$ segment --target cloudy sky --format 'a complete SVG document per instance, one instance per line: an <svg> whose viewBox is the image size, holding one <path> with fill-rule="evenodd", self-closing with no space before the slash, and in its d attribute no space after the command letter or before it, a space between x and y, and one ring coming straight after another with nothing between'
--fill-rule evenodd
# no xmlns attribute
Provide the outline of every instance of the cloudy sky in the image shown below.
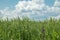
<svg viewBox="0 0 60 40"><path fill-rule="evenodd" d="M7 16L10 20L10 18L15 18L19 16L22 20L22 17L26 17L25 16L31 19L39 20L50 19L48 18L52 17L56 19L59 19L60 17L60 0L0 0L0 16L2 19L6 19Z"/></svg>

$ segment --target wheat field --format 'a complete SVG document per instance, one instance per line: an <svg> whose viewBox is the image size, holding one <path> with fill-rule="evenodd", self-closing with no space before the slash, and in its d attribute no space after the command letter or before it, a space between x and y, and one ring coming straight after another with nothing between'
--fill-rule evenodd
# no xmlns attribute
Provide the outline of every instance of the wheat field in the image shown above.
<svg viewBox="0 0 60 40"><path fill-rule="evenodd" d="M0 40L60 40L60 20L55 20L53 19L41 21L33 21L35 20L31 21L29 19L25 19L21 20L18 18L16 19L11 19L10 21L8 20L0 20Z"/></svg>

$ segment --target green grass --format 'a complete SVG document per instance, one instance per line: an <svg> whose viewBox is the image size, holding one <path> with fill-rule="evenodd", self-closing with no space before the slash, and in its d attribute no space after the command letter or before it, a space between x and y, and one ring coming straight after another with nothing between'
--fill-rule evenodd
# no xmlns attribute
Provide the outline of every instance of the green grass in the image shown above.
<svg viewBox="0 0 60 40"><path fill-rule="evenodd" d="M56 20L52 19L43 21L39 21L39 22L32 20L34 21L29 21L29 19L20 20L19 18L15 19L11 19L10 21L8 20L0 20L0 40L60 40L60 20Z"/></svg>

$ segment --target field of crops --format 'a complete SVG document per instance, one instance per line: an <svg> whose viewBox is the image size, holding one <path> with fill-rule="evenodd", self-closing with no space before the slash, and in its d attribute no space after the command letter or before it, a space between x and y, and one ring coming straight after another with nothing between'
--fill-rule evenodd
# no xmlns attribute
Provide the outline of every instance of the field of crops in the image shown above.
<svg viewBox="0 0 60 40"><path fill-rule="evenodd" d="M2 21L4 20L0 20L0 40L60 40L60 20L56 20L52 19L43 21L37 21L39 22L32 20L34 21L31 21L27 19L21 20L18 18L17 19L13 19L9 20L11 21L7 20Z"/></svg>

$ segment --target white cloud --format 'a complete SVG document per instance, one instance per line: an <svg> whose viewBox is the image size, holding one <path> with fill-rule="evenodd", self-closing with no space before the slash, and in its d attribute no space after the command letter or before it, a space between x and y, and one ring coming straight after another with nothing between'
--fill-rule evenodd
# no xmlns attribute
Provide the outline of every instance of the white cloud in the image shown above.
<svg viewBox="0 0 60 40"><path fill-rule="evenodd" d="M16 6L15 6L17 10L24 10L22 9L27 10L40 9L38 8L42 9L40 8L44 6L44 4L38 4L35 2L31 1L25 2L27 1L21 1L23 2L19 1Z"/></svg>
<svg viewBox="0 0 60 40"><path fill-rule="evenodd" d="M45 5L46 4L37 4L36 2L32 1L27 1L29 2L23 1L21 2L20 0L15 7L17 12L19 12L27 16L31 14L36 14L41 15L41 12L40 12ZM28 11L26 12L23 11ZM30 11L30 12L29 13L29 11ZM23 12L25 13L22 13Z"/></svg>
<svg viewBox="0 0 60 40"><path fill-rule="evenodd" d="M40 4L44 3L44 0L31 0L34 2L38 4Z"/></svg>
<svg viewBox="0 0 60 40"><path fill-rule="evenodd" d="M47 16L48 19L48 16L50 17L52 13L56 13L56 14L59 14L60 12L59 10L60 10L60 8L56 6L59 5L58 2L57 3L55 2L55 3L53 7L49 7L49 6L45 5L44 0L20 1L15 5L15 9L14 10L10 10L9 8L7 8L3 10L0 10L1 13L1 15L4 15L2 16L3 19L6 18L6 15L8 18L13 18L13 17L16 18L17 17L20 16L21 19L22 19L22 16L26 16L30 18L35 16L36 17L39 18L39 17ZM49 15L48 14L49 14ZM47 16L48 15L48 16Z"/></svg>
<svg viewBox="0 0 60 40"><path fill-rule="evenodd" d="M60 19L60 15L59 15L53 18L57 19Z"/></svg>
<svg viewBox="0 0 60 40"><path fill-rule="evenodd" d="M60 1L56 0L54 6L56 7L60 7Z"/></svg>
<svg viewBox="0 0 60 40"><path fill-rule="evenodd" d="M16 18L18 16L16 12L15 14L15 10L11 10L8 8L3 9L5 10L0 10L0 14L3 16L0 16L1 17L3 18L1 19L6 19L8 16L9 19L14 18Z"/></svg>
<svg viewBox="0 0 60 40"><path fill-rule="evenodd" d="M47 12L59 13L60 13L60 10L59 12L60 8L58 7L48 7Z"/></svg>

